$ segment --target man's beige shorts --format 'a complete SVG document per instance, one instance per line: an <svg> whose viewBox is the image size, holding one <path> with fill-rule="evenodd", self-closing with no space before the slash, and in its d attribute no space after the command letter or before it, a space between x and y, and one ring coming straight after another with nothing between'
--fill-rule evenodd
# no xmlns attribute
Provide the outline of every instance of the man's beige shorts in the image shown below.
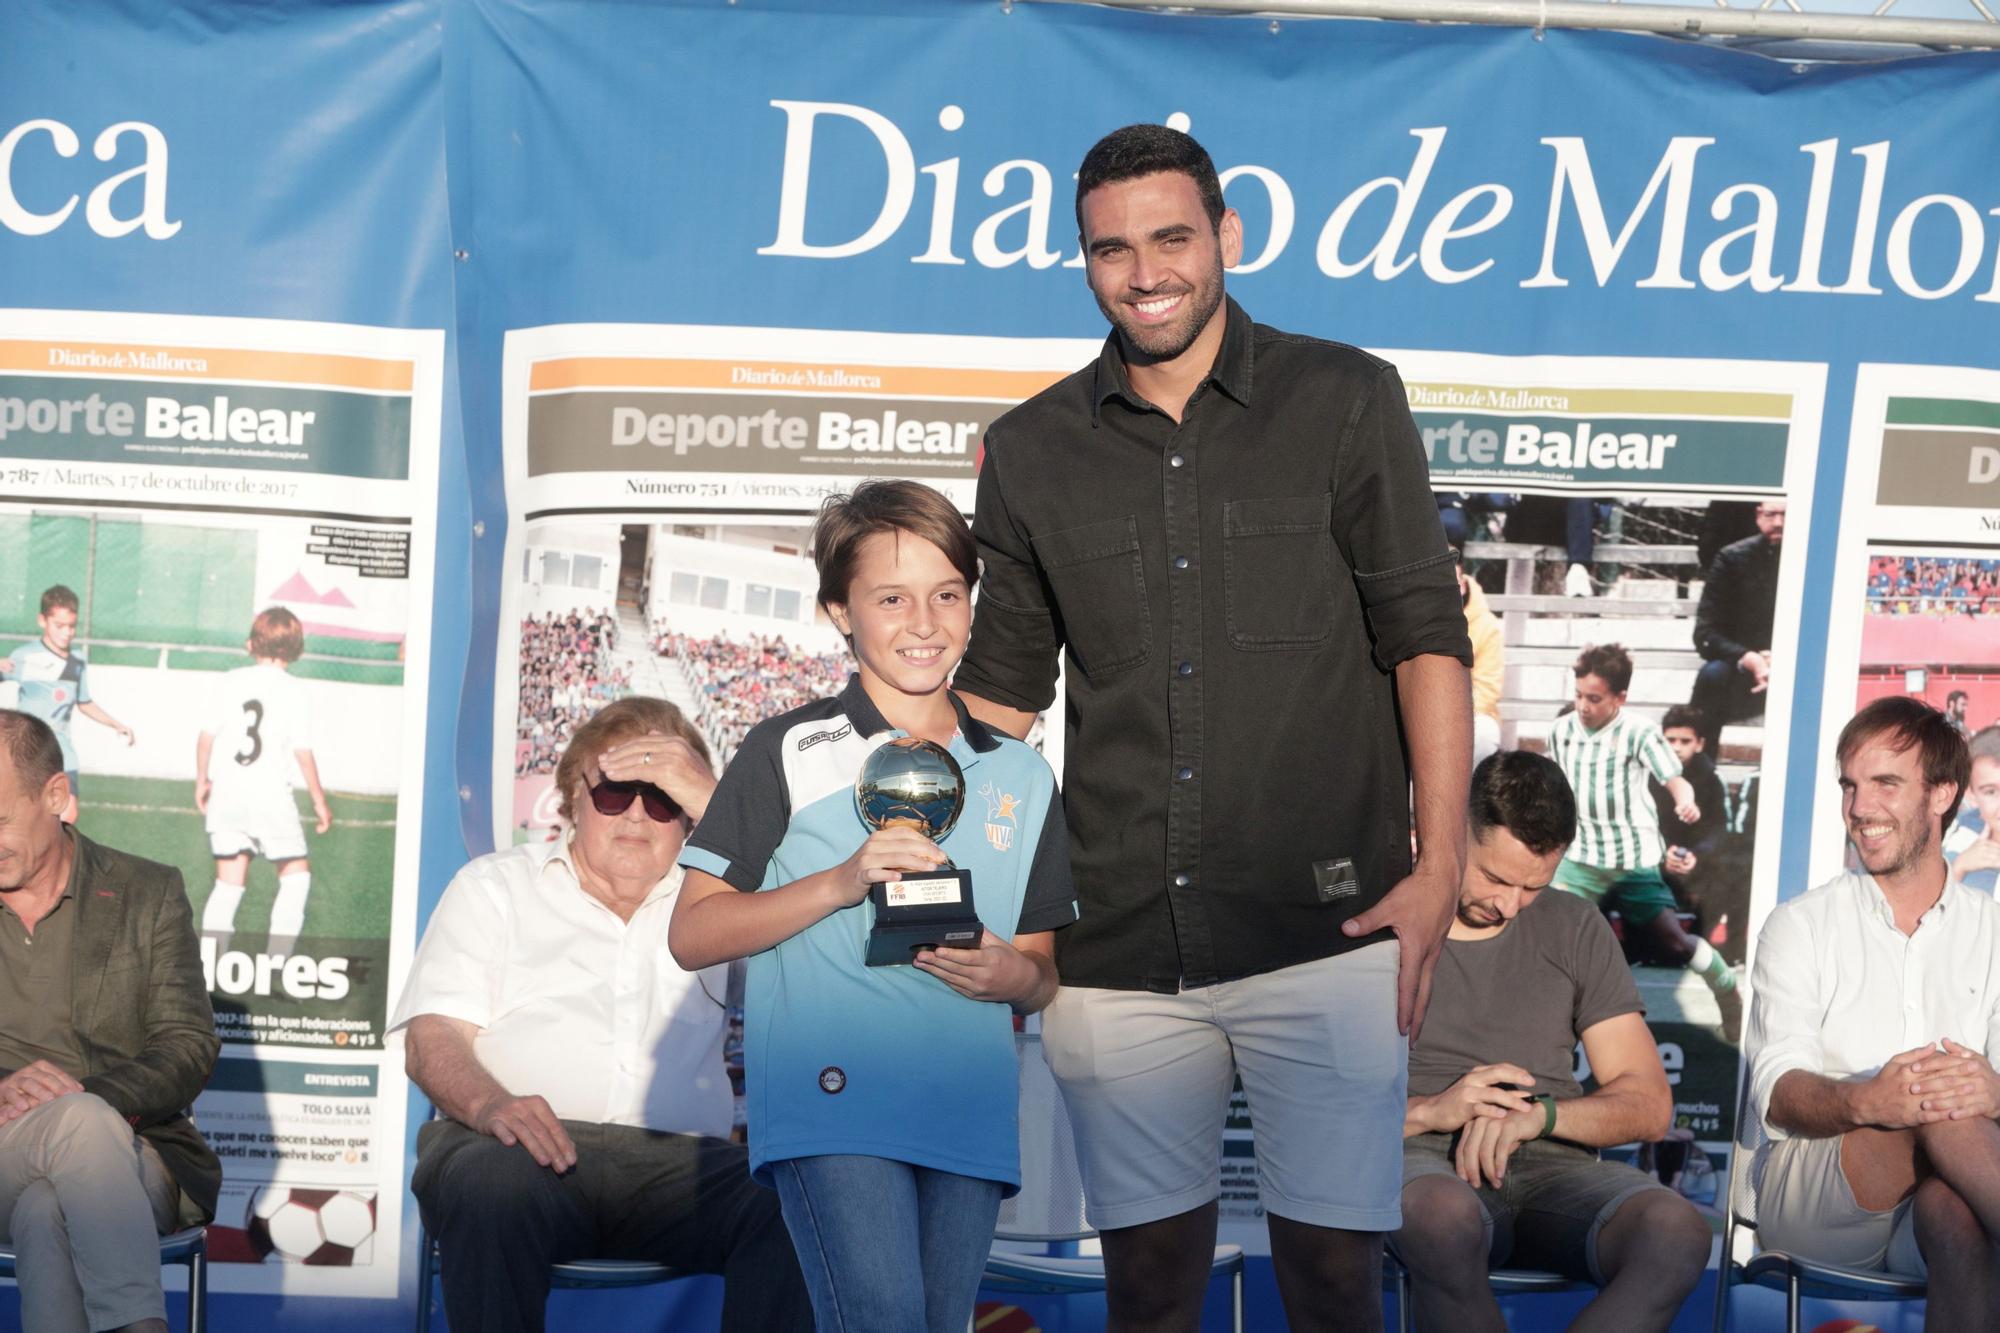
<svg viewBox="0 0 2000 1333"><path fill-rule="evenodd" d="M1840 1138L1794 1138L1775 1141L1762 1149L1752 1169L1757 1171L1758 1240L1762 1247L1785 1250L1806 1259L1863 1269L1922 1275L1928 1272L1914 1237L1913 1195L1888 1211L1872 1212L1859 1205L1840 1165Z"/></svg>
<svg viewBox="0 0 2000 1333"><path fill-rule="evenodd" d="M1370 1232L1389 1232L1401 1225L1401 1134L1406 1102L1407 1043L1396 1027L1397 944L1390 941L1277 971L1171 995L1063 986L1043 1017L1044 1049L1074 1127L1091 1224L1103 1231L1174 1217L1218 1198L1223 1124L1235 1076L1241 1075L1253 1124L1262 1203L1268 1213L1311 1225Z"/></svg>

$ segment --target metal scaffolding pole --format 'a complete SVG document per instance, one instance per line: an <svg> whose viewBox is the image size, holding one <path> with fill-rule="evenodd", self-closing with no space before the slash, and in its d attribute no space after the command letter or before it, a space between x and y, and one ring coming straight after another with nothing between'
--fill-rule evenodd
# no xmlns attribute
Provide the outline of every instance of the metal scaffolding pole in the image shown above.
<svg viewBox="0 0 2000 1333"><path fill-rule="evenodd" d="M1872 14L1809 13L1799 9L1737 9L1724 4L1708 8L1577 0L1184 0L1171 4L1128 4L1115 0L1039 0L1045 3L1100 3L1172 14L1224 14L1311 18L1363 18L1544 28L1606 29L1683 37L1922 46L1934 49L2000 49L2000 25L1983 0L1968 0L1981 17L1967 20L1902 17L1888 12L1889 4Z"/></svg>

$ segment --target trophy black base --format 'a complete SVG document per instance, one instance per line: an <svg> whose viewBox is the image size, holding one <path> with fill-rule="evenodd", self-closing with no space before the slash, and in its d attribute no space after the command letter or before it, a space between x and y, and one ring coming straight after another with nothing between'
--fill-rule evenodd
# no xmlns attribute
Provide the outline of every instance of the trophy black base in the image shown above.
<svg viewBox="0 0 2000 1333"><path fill-rule="evenodd" d="M869 893L876 910L876 920L868 941L865 963L871 967L911 964L917 952L927 948L977 948L984 929L974 910L970 872L953 869L872 885Z"/></svg>

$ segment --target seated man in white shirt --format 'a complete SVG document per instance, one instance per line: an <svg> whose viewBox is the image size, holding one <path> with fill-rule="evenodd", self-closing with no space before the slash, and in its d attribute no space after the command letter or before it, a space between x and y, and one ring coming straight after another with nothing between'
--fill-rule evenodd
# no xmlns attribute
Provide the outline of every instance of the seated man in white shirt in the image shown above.
<svg viewBox="0 0 2000 1333"><path fill-rule="evenodd" d="M541 1330L551 1263L588 1257L648 1260L725 1277L722 1329L742 1333L811 1328L810 1305L776 1195L750 1181L745 1148L728 1141L734 1105L723 1057L726 967L684 973L667 952L668 925L682 876L675 859L714 786L705 743L672 704L637 696L612 703L578 729L555 770L566 834L559 842L519 847L475 859L448 886L426 930L391 1030L406 1029L408 1073L444 1115L421 1129L412 1188L440 1253L446 1312L454 1329Z"/></svg>
<svg viewBox="0 0 2000 1333"><path fill-rule="evenodd" d="M1755 1113L1768 1140L1756 1156L1760 1241L1813 1259L1855 1267L1930 1275L1928 1324L1939 1329L1989 1328L2000 1302L2000 1082L1992 1065L2000 1040L2000 904L1949 879L1940 845L1968 783L1966 743L1945 716L1914 698L1893 695L1865 706L1843 729L1836 750L1845 825L1862 872L1848 872L1774 910L1763 929L1755 958L1752 1013L1746 1043Z"/></svg>

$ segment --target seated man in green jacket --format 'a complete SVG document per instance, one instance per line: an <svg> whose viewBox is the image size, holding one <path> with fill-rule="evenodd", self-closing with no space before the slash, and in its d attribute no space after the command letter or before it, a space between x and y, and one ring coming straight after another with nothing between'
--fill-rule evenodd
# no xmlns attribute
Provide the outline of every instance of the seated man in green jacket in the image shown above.
<svg viewBox="0 0 2000 1333"><path fill-rule="evenodd" d="M221 1164L197 1131L187 1110L209 1076L219 1050L187 898L178 871L97 845L61 822L71 796L59 741L44 721L22 712L0 709L0 1240L16 1251L23 1327L45 1333L131 1328L165 1333L158 1236L212 1218L221 1179Z"/></svg>

